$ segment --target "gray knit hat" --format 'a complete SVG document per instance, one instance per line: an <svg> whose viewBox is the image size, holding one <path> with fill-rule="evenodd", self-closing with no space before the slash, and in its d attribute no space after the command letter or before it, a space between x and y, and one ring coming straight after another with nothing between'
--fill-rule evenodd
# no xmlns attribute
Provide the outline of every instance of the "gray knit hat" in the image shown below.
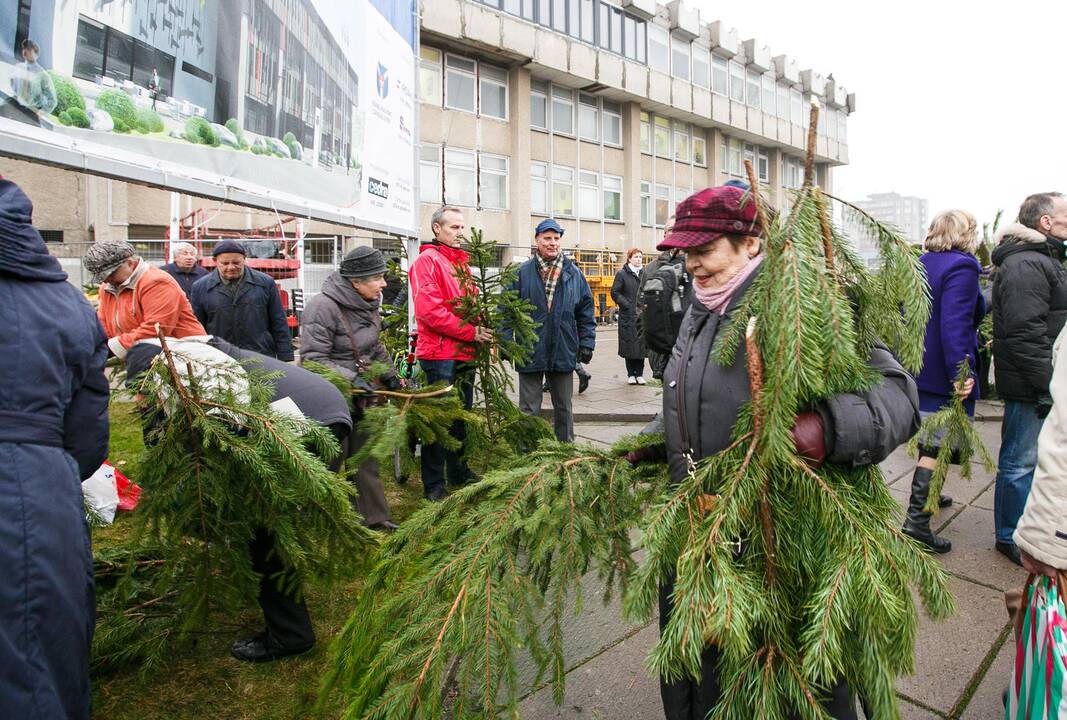
<svg viewBox="0 0 1067 720"><path fill-rule="evenodd" d="M386 273L386 263L383 255L379 250L368 246L359 246L346 254L340 265L339 271L341 276L347 278L362 278Z"/></svg>
<svg viewBox="0 0 1067 720"><path fill-rule="evenodd" d="M124 241L101 241L93 244L86 252L82 259L83 268L92 275L93 282L102 283L126 260L136 254L135 249L128 243Z"/></svg>

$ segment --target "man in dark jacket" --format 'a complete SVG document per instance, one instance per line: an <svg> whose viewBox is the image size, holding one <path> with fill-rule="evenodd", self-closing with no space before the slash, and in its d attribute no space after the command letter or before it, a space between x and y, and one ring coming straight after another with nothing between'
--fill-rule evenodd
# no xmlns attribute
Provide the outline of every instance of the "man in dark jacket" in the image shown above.
<svg viewBox="0 0 1067 720"><path fill-rule="evenodd" d="M193 284L201 278L209 274L209 271L200 264L196 247L186 242L180 242L172 245L173 262L164 265L160 268L175 278L187 298L190 296Z"/></svg>
<svg viewBox="0 0 1067 720"><path fill-rule="evenodd" d="M0 357L0 451L5 459L0 470L0 563L5 579L0 585L0 707L9 718L90 718L89 654L94 624L94 590L91 553L80 482L93 474L107 457L109 385L103 371L107 356L107 338L91 306L68 279L31 224L32 206L25 194L12 182L0 179L0 292L3 296L0 313L11 350Z"/></svg>
<svg viewBox="0 0 1067 720"><path fill-rule="evenodd" d="M1067 317L1067 271L1063 266L1067 236L1067 199L1061 193L1043 193L1029 196L1020 207L1018 222L1005 227L999 234L999 243L991 256L996 270L993 291L993 357L997 392L1005 402L1001 447L995 486L994 507L996 549L1019 565L1019 553L1013 541L1013 533L1025 506L1037 461L1037 440L1044 420L1052 407L1049 385L1052 374L1052 346Z"/></svg>
<svg viewBox="0 0 1067 720"><path fill-rule="evenodd" d="M531 357L525 364L516 366L519 376L519 405L524 414L540 415L542 400L542 378L547 379L552 400L555 436L561 441L572 442L574 438L572 408L573 374L578 362L585 364L591 360L595 344L596 326L592 293L584 276L576 265L561 252L560 245L563 230L554 219L546 219L538 225L535 232L536 253L519 268L517 280L512 289L534 305L533 319L541 325L537 330L538 338Z"/></svg>
<svg viewBox="0 0 1067 720"><path fill-rule="evenodd" d="M276 284L269 276L246 266L247 250L237 241L227 240L217 244L212 253L217 265L216 269L195 283L190 298L195 314L208 333L220 337L237 346L288 362L294 359L292 340Z"/></svg>
<svg viewBox="0 0 1067 720"><path fill-rule="evenodd" d="M257 635L234 642L230 653L238 660L257 664L307 652L314 644L316 639L305 600L300 594L299 579L289 578L280 584L277 576L291 574L290 570L274 550L274 538L270 528L259 528L249 546L253 570L260 575L259 602L265 620L265 630ZM241 349L219 338L204 340L168 340L169 347L178 353L192 345L206 345L205 351L216 356L209 362L220 366L231 365L278 375L272 380L274 401L290 398L303 415L329 428L342 444L342 454L330 463L330 469L337 472L345 455L347 439L351 433L351 420L347 399L331 383L307 370L255 352ZM127 355L127 384L132 388L162 350L158 341L149 340L136 344ZM297 588L290 593L282 588Z"/></svg>

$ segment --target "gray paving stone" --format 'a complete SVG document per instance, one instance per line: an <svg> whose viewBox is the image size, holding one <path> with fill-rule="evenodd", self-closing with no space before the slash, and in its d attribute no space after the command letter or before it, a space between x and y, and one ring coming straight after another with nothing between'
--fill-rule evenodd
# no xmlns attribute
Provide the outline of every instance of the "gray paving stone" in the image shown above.
<svg viewBox="0 0 1067 720"><path fill-rule="evenodd" d="M1005 624L1002 593L953 577L950 585L958 606L958 614L940 623L932 622L920 609L920 621L916 644L915 675L898 678L897 689L901 694L946 715L955 705L977 671Z"/></svg>
<svg viewBox="0 0 1067 720"><path fill-rule="evenodd" d="M579 442L587 441L602 445L609 446L624 436L636 434L642 429L644 423L612 423L608 424L578 423L575 426L575 434Z"/></svg>
<svg viewBox="0 0 1067 720"><path fill-rule="evenodd" d="M973 507L979 507L979 508L992 511L994 507L995 483L993 483L977 498L971 503Z"/></svg>
<svg viewBox="0 0 1067 720"><path fill-rule="evenodd" d="M1015 645L1013 637L1009 635L1003 644L994 661L990 666L975 693L963 710L960 720L1000 720L1004 715L1002 693L1010 683L1015 655Z"/></svg>
<svg viewBox="0 0 1067 720"><path fill-rule="evenodd" d="M561 707L554 704L552 687L543 688L520 703L521 716L526 720L543 720L562 718L577 720L608 719L660 719L663 713L659 695L658 681L650 677L643 666L645 657L658 638L658 627L653 624L577 668L568 675L565 698Z"/></svg>
<svg viewBox="0 0 1067 720"><path fill-rule="evenodd" d="M1025 582L1026 572L1012 563L994 549L993 517L991 511L971 506L966 508L939 530L939 534L953 543L952 551L940 557L943 567L951 572L1003 590L1020 586Z"/></svg>
<svg viewBox="0 0 1067 720"><path fill-rule="evenodd" d="M900 720L942 720L940 716L909 702L905 699L901 698L899 703L900 709Z"/></svg>
<svg viewBox="0 0 1067 720"><path fill-rule="evenodd" d="M972 478L968 480L961 477L958 466L952 466L946 478L942 492L952 497L957 506L970 504L980 496L993 483L993 476L983 472L979 472L976 467Z"/></svg>
<svg viewBox="0 0 1067 720"><path fill-rule="evenodd" d="M915 466L915 460L908 455L904 446L900 446L889 457L880 464L886 484L892 486L896 485L906 477L910 478Z"/></svg>

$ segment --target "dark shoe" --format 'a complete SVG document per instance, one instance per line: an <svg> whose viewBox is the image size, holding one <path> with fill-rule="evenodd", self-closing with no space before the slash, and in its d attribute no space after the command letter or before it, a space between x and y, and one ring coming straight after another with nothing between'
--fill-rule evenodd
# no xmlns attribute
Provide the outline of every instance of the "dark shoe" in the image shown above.
<svg viewBox="0 0 1067 720"><path fill-rule="evenodd" d="M445 488L440 486L425 494L426 499L432 502L440 502L447 498L448 493Z"/></svg>
<svg viewBox="0 0 1067 720"><path fill-rule="evenodd" d="M1004 543L999 541L995 543L995 549L1010 560L1015 564L1021 567L1022 565L1020 551L1014 543Z"/></svg>
<svg viewBox="0 0 1067 720"><path fill-rule="evenodd" d="M930 514L923 511L929 492L929 487L933 474L933 470L917 467L913 476L910 499L905 522L902 529L903 533L923 544L932 551L941 554L949 552L951 548L951 542L935 535L930 527Z"/></svg>
<svg viewBox="0 0 1067 720"><path fill-rule="evenodd" d="M284 648L279 645L264 632L251 638L236 641L231 648L231 654L234 658L243 662L258 663L268 662L280 659L304 654L312 648L313 644L303 648Z"/></svg>
<svg viewBox="0 0 1067 720"><path fill-rule="evenodd" d="M953 506L953 497L942 494L939 499L939 508L944 509Z"/></svg>
<svg viewBox="0 0 1067 720"><path fill-rule="evenodd" d="M399 529L399 525L390 521L384 521L382 522L373 524L368 526L370 529L387 533L392 533Z"/></svg>

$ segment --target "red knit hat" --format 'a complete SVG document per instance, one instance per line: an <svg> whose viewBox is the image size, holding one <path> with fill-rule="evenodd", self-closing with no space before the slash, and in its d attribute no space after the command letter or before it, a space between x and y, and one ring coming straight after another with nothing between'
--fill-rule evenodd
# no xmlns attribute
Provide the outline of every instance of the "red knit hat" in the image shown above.
<svg viewBox="0 0 1067 720"><path fill-rule="evenodd" d="M672 230L656 248L662 250L676 248L690 248L704 245L724 235L759 236L763 230L759 223L756 204L748 191L732 186L719 186L699 191L678 204L675 215L675 222Z"/></svg>

